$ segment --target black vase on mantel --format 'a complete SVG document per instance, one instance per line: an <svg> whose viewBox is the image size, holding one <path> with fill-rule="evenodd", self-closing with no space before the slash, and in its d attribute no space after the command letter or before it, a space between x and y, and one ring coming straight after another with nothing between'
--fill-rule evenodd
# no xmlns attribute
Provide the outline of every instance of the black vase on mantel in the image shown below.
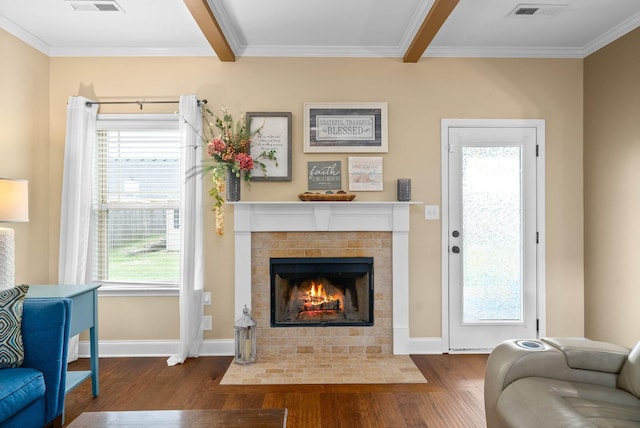
<svg viewBox="0 0 640 428"><path fill-rule="evenodd" d="M239 201L241 196L241 177L237 176L233 171L227 169L225 181L226 190L225 188L226 201L230 202Z"/></svg>
<svg viewBox="0 0 640 428"><path fill-rule="evenodd" d="M399 178L397 181L397 201L411 201L411 179L403 178Z"/></svg>

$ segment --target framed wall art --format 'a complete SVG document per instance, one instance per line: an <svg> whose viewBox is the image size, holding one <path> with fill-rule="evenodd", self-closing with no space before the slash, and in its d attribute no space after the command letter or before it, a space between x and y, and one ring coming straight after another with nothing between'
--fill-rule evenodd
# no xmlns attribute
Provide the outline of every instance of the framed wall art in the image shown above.
<svg viewBox="0 0 640 428"><path fill-rule="evenodd" d="M341 172L341 161L319 161L307 162L308 186L308 190L337 190L341 188L342 177Z"/></svg>
<svg viewBox="0 0 640 428"><path fill-rule="evenodd" d="M259 181L292 181L292 157L291 153L292 145L292 114L289 112L246 112L246 119L252 132L260 128L260 133L254 137L251 146L251 156L255 158L264 151L275 150L276 161L265 159L259 159L266 165L267 171L267 176L257 164L251 172L252 180Z"/></svg>
<svg viewBox="0 0 640 428"><path fill-rule="evenodd" d="M383 191L383 161L382 157L348 157L349 191Z"/></svg>
<svg viewBox="0 0 640 428"><path fill-rule="evenodd" d="M388 152L387 131L387 103L380 102L376 103L304 103L304 153L351 153L384 153Z"/></svg>

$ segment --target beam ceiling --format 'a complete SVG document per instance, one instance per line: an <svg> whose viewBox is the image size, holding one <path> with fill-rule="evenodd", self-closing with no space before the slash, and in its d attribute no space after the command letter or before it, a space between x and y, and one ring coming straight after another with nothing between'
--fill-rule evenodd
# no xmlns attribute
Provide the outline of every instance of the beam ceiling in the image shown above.
<svg viewBox="0 0 640 428"><path fill-rule="evenodd" d="M212 11L206 0L183 0L204 35L220 60L227 62L235 62L236 57Z"/></svg>
<svg viewBox="0 0 640 428"><path fill-rule="evenodd" d="M449 16L460 0L435 0L424 21L417 32L403 58L403 62L412 63L416 63L422 56L424 52Z"/></svg>

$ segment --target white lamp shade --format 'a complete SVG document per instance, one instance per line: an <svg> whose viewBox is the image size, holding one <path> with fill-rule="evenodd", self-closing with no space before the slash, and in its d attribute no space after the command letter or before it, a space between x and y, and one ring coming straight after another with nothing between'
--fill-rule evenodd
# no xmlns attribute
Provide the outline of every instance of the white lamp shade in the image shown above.
<svg viewBox="0 0 640 428"><path fill-rule="evenodd" d="M0 222L26 222L29 220L28 209L28 180L0 178Z"/></svg>

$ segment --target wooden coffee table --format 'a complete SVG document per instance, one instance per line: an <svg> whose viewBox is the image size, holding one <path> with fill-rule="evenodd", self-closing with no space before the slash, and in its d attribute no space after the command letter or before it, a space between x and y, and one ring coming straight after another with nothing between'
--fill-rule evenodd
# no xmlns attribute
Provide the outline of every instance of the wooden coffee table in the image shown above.
<svg viewBox="0 0 640 428"><path fill-rule="evenodd" d="M144 427L177 428L233 427L270 428L286 428L287 409L279 408L277 409L245 409L223 410L178 410L103 412L85 412L68 425L68 428L90 428L123 427L131 428Z"/></svg>

